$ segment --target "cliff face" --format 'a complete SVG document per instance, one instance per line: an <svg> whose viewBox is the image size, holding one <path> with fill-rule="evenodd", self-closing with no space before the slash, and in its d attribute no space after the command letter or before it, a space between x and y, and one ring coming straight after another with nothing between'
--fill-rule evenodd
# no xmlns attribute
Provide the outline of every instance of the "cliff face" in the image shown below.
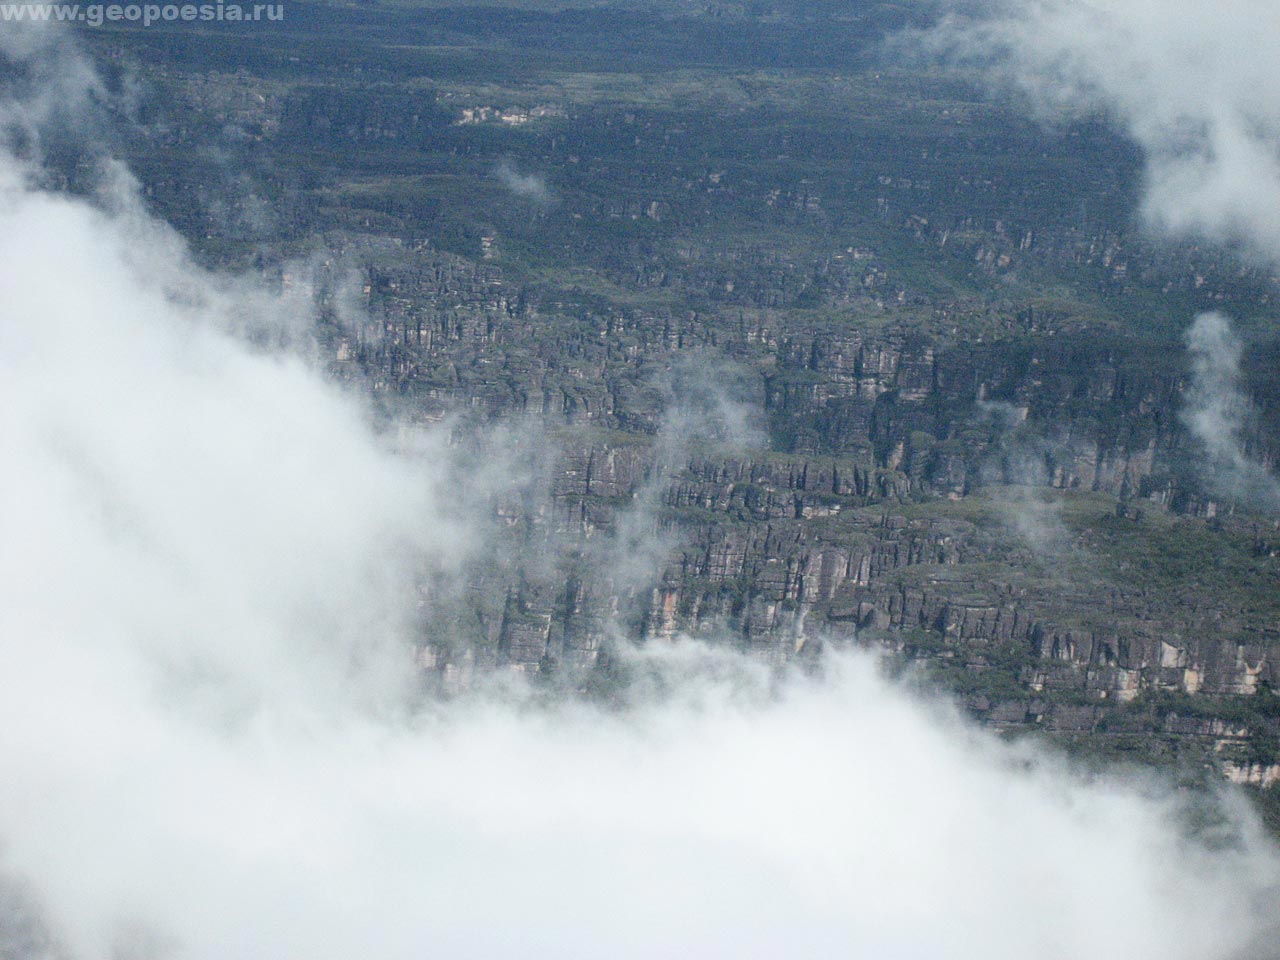
<svg viewBox="0 0 1280 960"><path fill-rule="evenodd" d="M683 634L731 643L775 664L806 657L828 644L869 646L924 665L976 715L998 726L1028 726L1122 743L1132 734L1168 742L1170 751L1209 750L1240 778L1265 780L1274 718L1247 716L1228 724L1210 710L1160 706L1159 697L1190 697L1196 704L1243 698L1268 706L1272 698L1251 696L1272 688L1280 636L1276 526L1230 516L1209 520L1169 513L1155 501L1027 486L995 486L955 499L923 497L910 475L848 457L769 454L748 458L707 452L670 466L649 445L561 433L553 467L535 495L500 498L502 572L479 578L456 620L481 625L461 647L453 630L438 644L436 610L425 621L422 662L447 689L467 682L475 669L505 668L579 684L608 666L608 642L622 634L657 642ZM1201 584L1186 577L1185 570L1210 558L1220 572Z"/></svg>
<svg viewBox="0 0 1280 960"><path fill-rule="evenodd" d="M850 452L869 448L877 465L906 471L916 482L941 495L961 495L990 482L1044 483L1062 489L1135 493L1163 467L1177 467L1185 439L1178 424L1182 375L1167 357L1154 366L1132 346L1110 352L1092 336L1066 344L1021 341L952 345L911 337L843 336L786 343L766 393L776 432L790 436L798 449Z"/></svg>
<svg viewBox="0 0 1280 960"><path fill-rule="evenodd" d="M328 333L338 368L431 419L459 409L487 421L528 414L557 434L558 452L540 489L500 500L494 510L514 540L504 575L482 575L483 615L464 615L470 642L438 649L427 638L423 661L451 684L480 663L542 673L593 670L612 631L659 639L685 633L730 640L778 663L827 643L872 644L946 666L975 711L999 723L1030 722L1067 730L1092 729L1144 692L1169 690L1204 696L1246 696L1270 685L1280 611L1238 591L1191 589L1159 556L1192 546L1222 555L1255 587L1273 531L1253 529L1196 488L1187 465L1195 450L1179 418L1189 377L1182 354L1103 332L1032 329L1050 321L1032 313L1000 337L963 341L944 330L910 332L849 319L799 331L782 315L611 310L506 280L499 269L424 249L397 247L354 283L361 321L343 320L337 289ZM733 359L742 404L762 409L773 452L745 458L671 436L670 409L683 401L665 374L679 366L720 376L710 357ZM1264 463L1279 446L1262 420L1248 442Z"/></svg>
<svg viewBox="0 0 1280 960"><path fill-rule="evenodd" d="M427 417L464 407L485 418L531 413L564 422L645 434L658 432L669 400L658 381L673 364L703 362L709 354L734 361L744 370L746 399L764 409L772 448L811 456L836 455L854 458L863 474L876 469L904 473L915 491L960 497L993 482L1041 484L1062 489L1156 498L1178 510L1211 510L1189 479L1188 460L1197 455L1180 420L1188 379L1187 361L1179 351L1100 331L1011 331L992 339L967 341L944 330L928 334L878 327L854 316L824 321L819 331L789 332L794 323L778 315L711 312L684 315L547 299L547 291L506 281L500 270L425 250L397 250L395 266L380 266L351 281L358 303L373 319L341 323L336 313L329 335L339 367L360 372L382 393L407 398ZM1272 466L1280 453L1280 435L1262 419L1244 439L1257 461Z"/></svg>

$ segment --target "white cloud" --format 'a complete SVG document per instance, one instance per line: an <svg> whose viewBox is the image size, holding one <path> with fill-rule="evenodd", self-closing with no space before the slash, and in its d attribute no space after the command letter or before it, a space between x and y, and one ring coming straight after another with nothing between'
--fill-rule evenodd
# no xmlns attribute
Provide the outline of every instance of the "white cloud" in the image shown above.
<svg viewBox="0 0 1280 960"><path fill-rule="evenodd" d="M1046 117L1070 117L1102 111L1112 117L1146 151L1147 169L1143 210L1151 226L1178 235L1197 235L1248 245L1255 253L1272 261L1280 254L1280 62L1275 55L1275 38L1280 29L1280 9L1270 0L1228 0L1218 3L1184 0L997 0L980 6L951 3L957 10L927 39L934 48L988 67L991 74L1019 87Z"/></svg>

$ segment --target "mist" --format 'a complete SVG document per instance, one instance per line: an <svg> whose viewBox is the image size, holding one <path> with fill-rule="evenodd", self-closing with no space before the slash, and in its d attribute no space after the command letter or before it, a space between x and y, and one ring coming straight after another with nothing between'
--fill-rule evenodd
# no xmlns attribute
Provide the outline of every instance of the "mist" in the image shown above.
<svg viewBox="0 0 1280 960"><path fill-rule="evenodd" d="M1203 471L1211 489L1220 494L1259 509L1280 509L1280 483L1262 464L1251 458L1245 444L1246 431L1256 412L1244 389L1240 369L1243 346L1227 318L1217 312L1199 315L1187 333L1187 342L1192 364L1192 381L1180 416L1208 459Z"/></svg>
<svg viewBox="0 0 1280 960"><path fill-rule="evenodd" d="M451 491L453 450L442 432L426 431L407 449L359 397L330 383L305 356L247 332L296 327L300 308L247 277L225 278L198 268L175 233L149 217L124 174L108 164L97 199L46 193L31 165L8 154L0 164L0 564L0 876L0 931L15 956L82 958L637 956L1116 957L1165 960L1269 956L1280 861L1239 797L1225 793L1208 812L1151 776L1086 774L1029 745L1003 743L884 673L869 654L829 654L815 674L777 673L734 652L677 641L619 653L633 684L609 707L547 695L501 675L452 700L425 699L412 663L423 632L445 628L417 618L424 585L462 571L484 538L480 509Z"/></svg>
<svg viewBox="0 0 1280 960"><path fill-rule="evenodd" d="M505 189L515 196L542 205L550 204L554 199L554 195L544 176L538 173L522 173L509 161L504 161L495 168L493 176Z"/></svg>
<svg viewBox="0 0 1280 960"><path fill-rule="evenodd" d="M975 420L992 431L996 449L981 466L980 474L985 485L1002 484L999 494L990 504L1036 556L1046 559L1060 559L1073 550L1072 535L1062 520L1059 499L1044 489L1053 485L1049 467L1062 445L1025 427L1026 410L1005 401L992 401L979 398L975 406Z"/></svg>

